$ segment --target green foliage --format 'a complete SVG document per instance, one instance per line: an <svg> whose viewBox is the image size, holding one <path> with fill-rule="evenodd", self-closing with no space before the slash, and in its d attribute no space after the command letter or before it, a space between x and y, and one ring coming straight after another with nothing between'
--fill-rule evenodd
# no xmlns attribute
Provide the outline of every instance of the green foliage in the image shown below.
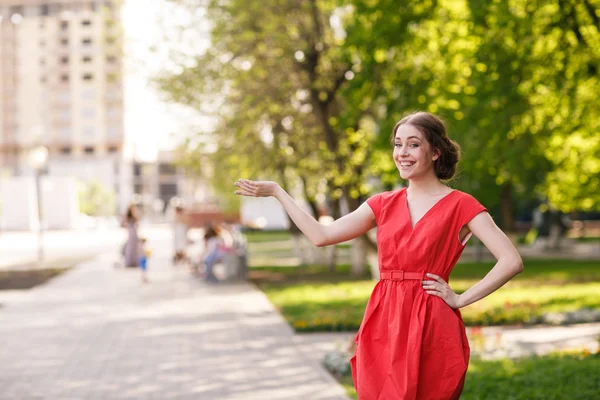
<svg viewBox="0 0 600 400"><path fill-rule="evenodd" d="M252 231L244 233L249 244L254 243L281 242L287 242L291 239L289 231Z"/></svg>
<svg viewBox="0 0 600 400"><path fill-rule="evenodd" d="M108 190L99 181L92 181L94 182L86 183L80 182L78 191L80 210L84 214L92 216L111 216L116 214L116 197L115 193Z"/></svg>
<svg viewBox="0 0 600 400"><path fill-rule="evenodd" d="M546 356L512 360L507 359L491 361L471 360L463 392L460 399L468 400L501 399L521 400L574 399L580 400L597 398L599 384L597 371L600 366L600 355L583 353L576 354L554 354ZM347 376L340 380L350 397L357 400L351 376Z"/></svg>
<svg viewBox="0 0 600 400"><path fill-rule="evenodd" d="M409 111L421 109L442 115L448 121L451 136L463 149L458 175L452 185L472 193L489 208L511 213L506 203L532 204L542 198L563 211L597 209L600 204L600 170L599 105L600 7L597 1L533 0L498 1L494 0L421 1L359 0L313 0L305 2L270 0L254 3L238 0L213 0L206 2L206 16L211 23L211 46L204 54L191 60L183 58L176 73L165 73L157 82L170 99L203 111L209 106L220 122L210 137L217 150L189 148L193 160L208 152L210 162L218 166L210 178L229 192L229 183L240 177L275 179L292 187L301 179L310 198L319 193L362 200L372 189L365 183L370 176L380 177L385 188L394 187L399 175L391 158L390 133L395 122ZM183 5L194 15L196 2L174 1ZM203 25L192 18L186 29Z"/></svg>
<svg viewBox="0 0 600 400"><path fill-rule="evenodd" d="M563 355L559 354L541 357L535 357L512 361L508 360L488 361L473 360L470 365L462 398L467 399L478 399L497 398L521 400L538 399L589 399L597 397L598 389L598 369L600 365L600 359L599 354L583 354Z"/></svg>

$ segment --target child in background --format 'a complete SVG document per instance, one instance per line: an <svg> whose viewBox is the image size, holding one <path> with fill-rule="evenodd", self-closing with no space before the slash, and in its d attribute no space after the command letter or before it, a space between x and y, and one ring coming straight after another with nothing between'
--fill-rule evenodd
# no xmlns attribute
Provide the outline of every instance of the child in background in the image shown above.
<svg viewBox="0 0 600 400"><path fill-rule="evenodd" d="M147 276L147 262L149 255L150 257L151 252L146 246L146 242L147 242L146 238L139 238L139 248L138 252L139 256L139 262L141 273L142 283L149 283L149 280Z"/></svg>

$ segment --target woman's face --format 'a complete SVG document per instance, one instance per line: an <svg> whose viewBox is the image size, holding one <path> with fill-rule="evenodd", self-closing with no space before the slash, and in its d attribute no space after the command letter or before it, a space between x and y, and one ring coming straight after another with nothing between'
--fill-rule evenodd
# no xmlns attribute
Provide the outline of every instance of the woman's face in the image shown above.
<svg viewBox="0 0 600 400"><path fill-rule="evenodd" d="M438 158L438 154L433 154L432 147L419 130L410 124L404 124L397 129L394 141L393 159L403 179L412 179L420 177L432 172L434 160Z"/></svg>

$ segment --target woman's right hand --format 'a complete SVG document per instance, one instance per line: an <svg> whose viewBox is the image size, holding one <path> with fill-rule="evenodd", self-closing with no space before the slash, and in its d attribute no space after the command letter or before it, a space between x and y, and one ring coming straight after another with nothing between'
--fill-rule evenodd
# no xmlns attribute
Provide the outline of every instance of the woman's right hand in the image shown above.
<svg viewBox="0 0 600 400"><path fill-rule="evenodd" d="M264 197L275 196L280 186L275 182L269 181L253 181L245 179L241 179L233 184L239 188L234 194L245 196L256 197Z"/></svg>

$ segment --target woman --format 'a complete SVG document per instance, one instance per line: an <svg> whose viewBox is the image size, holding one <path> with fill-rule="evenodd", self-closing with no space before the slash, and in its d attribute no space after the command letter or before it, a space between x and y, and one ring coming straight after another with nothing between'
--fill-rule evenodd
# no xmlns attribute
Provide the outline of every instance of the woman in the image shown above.
<svg viewBox="0 0 600 400"><path fill-rule="evenodd" d="M214 266L221 261L222 255L222 248L223 240L217 230L212 225L205 227L204 240L204 250L201 257L204 265L205 280L210 283L217 283L218 279L214 274Z"/></svg>
<svg viewBox="0 0 600 400"><path fill-rule="evenodd" d="M126 267L139 267L139 253L138 255L139 241L137 231L137 226L139 218L139 211L135 204L131 204L128 208L122 224L122 226L126 228L128 232L128 238L125 244L123 253Z"/></svg>
<svg viewBox="0 0 600 400"><path fill-rule="evenodd" d="M324 227L308 215L275 182L254 182L245 180L235 183L240 189L237 194L249 196L276 196L294 222L316 246L326 246L352 239L377 226L377 238L381 279L374 288L356 339L357 349L351 361L355 387L361 400L392 399L458 399L462 391L469 358L469 346L459 309L485 297L502 286L523 269L521 258L509 239L496 225L484 207L470 195L450 188L439 181L453 178L460 153L459 146L448 138L444 124L437 116L423 112L418 112L401 119L393 129L393 158L402 178L409 181L408 188L378 194L370 198L355 211ZM478 237L497 259L496 265L482 280L459 296L448 285L448 278L472 233Z"/></svg>

